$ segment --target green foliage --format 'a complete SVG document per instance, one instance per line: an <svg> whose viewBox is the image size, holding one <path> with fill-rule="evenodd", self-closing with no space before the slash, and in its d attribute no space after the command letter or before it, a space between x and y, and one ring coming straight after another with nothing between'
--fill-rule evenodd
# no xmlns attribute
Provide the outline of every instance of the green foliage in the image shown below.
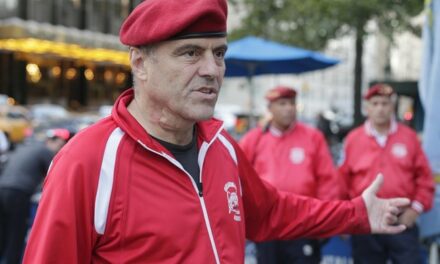
<svg viewBox="0 0 440 264"><path fill-rule="evenodd" d="M247 16L243 19L241 27L230 33L230 40L234 40L247 35L254 35L285 43L304 47L310 49L322 49L329 39L345 35L350 32L356 32L362 36L368 34L365 27L366 23L370 20L376 21L382 33L392 39L392 33L404 30L419 31L411 27L410 18L420 13L423 8L423 0L240 0L231 1L231 5L242 5L248 12Z"/></svg>

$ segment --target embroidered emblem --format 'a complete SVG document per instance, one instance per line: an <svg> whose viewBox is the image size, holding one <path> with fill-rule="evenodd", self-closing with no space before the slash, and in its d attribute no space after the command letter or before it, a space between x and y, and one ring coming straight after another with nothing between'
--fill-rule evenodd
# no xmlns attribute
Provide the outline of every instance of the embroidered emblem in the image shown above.
<svg viewBox="0 0 440 264"><path fill-rule="evenodd" d="M305 152L303 148L295 147L290 150L290 159L292 163L296 164L300 164L304 161L305 157Z"/></svg>
<svg viewBox="0 0 440 264"><path fill-rule="evenodd" d="M237 221L241 221L241 219L239 207L239 201L237 193L237 188L234 182L227 182L224 187L224 191L226 192L227 201L228 201L229 214L234 214L234 220Z"/></svg>
<svg viewBox="0 0 440 264"><path fill-rule="evenodd" d="M396 143L392 146L392 150L391 151L394 156L398 158L402 158L406 156L408 151L407 150L406 145L402 143Z"/></svg>

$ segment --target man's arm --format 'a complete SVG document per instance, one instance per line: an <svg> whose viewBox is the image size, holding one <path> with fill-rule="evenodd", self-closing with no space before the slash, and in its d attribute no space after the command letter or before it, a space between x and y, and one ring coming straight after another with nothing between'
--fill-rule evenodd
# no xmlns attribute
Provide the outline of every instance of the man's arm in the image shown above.
<svg viewBox="0 0 440 264"><path fill-rule="evenodd" d="M420 143L417 140L416 145L416 152L414 156L414 182L416 191L411 205L412 208L420 213L430 210L432 207L435 189L435 185L434 180L430 166L425 154L421 147Z"/></svg>
<svg viewBox="0 0 440 264"><path fill-rule="evenodd" d="M396 233L405 229L404 225L394 226L401 206L405 206L410 202L406 199L380 199L375 196L381 181L375 181L362 197L355 198L351 201L323 201L278 191L274 188L260 179L240 149L236 147L239 169L243 190L243 200L246 218L246 233L248 238L257 241L277 239L293 239L301 237L326 237L343 233Z"/></svg>
<svg viewBox="0 0 440 264"><path fill-rule="evenodd" d="M398 221L408 227L412 227L415 223L420 214L424 212L429 210L432 206L434 195L435 188L435 184L433 179L432 172L425 154L422 149L419 142L416 139L416 152L414 156L414 180L415 188L416 192L411 202L411 206L405 209L403 213L400 216Z"/></svg>

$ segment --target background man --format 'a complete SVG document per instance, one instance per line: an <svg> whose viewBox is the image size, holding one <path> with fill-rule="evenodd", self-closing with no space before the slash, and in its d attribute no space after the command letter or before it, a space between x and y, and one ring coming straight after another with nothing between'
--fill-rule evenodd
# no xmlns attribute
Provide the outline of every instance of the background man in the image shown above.
<svg viewBox="0 0 440 264"><path fill-rule="evenodd" d="M324 137L320 131L297 121L296 112L296 91L290 87L278 86L268 91L266 95L268 102L268 109L272 117L270 123L265 127L253 129L241 139L240 145L256 170L261 178L273 185L279 190L325 200L340 199L340 188L337 175ZM320 263L320 241L310 239L301 239L290 241L278 241L257 243L258 264L271 263Z"/></svg>
<svg viewBox="0 0 440 264"><path fill-rule="evenodd" d="M24 244L24 239L27 231L30 208L31 203L30 198L45 176L53 157L69 139L71 135L69 131L65 129L55 129L47 131L47 139L43 142L33 142L20 146L13 152L10 155L0 178L0 263L5 263L9 264L20 263Z"/></svg>
<svg viewBox="0 0 440 264"><path fill-rule="evenodd" d="M384 198L398 196L407 197L412 201L411 206L407 207L399 217L399 222L409 227L405 232L397 235L365 235L352 237L353 254L355 263L385 263L389 257L394 263L421 263L418 239L418 230L416 224L416 220L421 213L430 209L432 205L434 190L434 183L428 163L415 132L406 126L397 123L394 117L393 88L385 84L376 84L369 89L365 96L368 118L364 125L350 132L346 139L344 149L343 162L339 169L346 184L348 197L357 197L374 179L378 173L382 173L384 177L384 186L377 195Z"/></svg>
<svg viewBox="0 0 440 264"><path fill-rule="evenodd" d="M327 236L342 232L399 232L406 228L402 225L394 226L400 206L408 203L407 199L378 200L374 195L380 184L380 178L366 193L352 201L322 202L277 192L274 188L261 181L235 142L224 130L220 121L211 119L225 72L224 56L227 48L226 35L227 2L223 0L147 0L138 5L122 25L120 36L122 43L128 45L134 82L134 87L123 93L115 103L111 116L82 131L55 157L44 187L41 201L25 254L24 263L242 263L244 259L245 236L255 240L286 239L302 236Z"/></svg>

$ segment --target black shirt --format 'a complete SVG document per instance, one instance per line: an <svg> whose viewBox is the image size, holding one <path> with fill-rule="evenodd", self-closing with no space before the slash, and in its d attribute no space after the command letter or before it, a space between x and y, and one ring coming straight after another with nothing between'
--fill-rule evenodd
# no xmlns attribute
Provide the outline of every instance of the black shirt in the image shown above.
<svg viewBox="0 0 440 264"><path fill-rule="evenodd" d="M202 193L202 187L200 181L200 170L198 162L198 151L196 138L196 133L194 133L192 141L186 145L178 145L163 141L157 138L153 137L155 139L162 145L172 153L174 157L192 177L197 185L200 196Z"/></svg>

